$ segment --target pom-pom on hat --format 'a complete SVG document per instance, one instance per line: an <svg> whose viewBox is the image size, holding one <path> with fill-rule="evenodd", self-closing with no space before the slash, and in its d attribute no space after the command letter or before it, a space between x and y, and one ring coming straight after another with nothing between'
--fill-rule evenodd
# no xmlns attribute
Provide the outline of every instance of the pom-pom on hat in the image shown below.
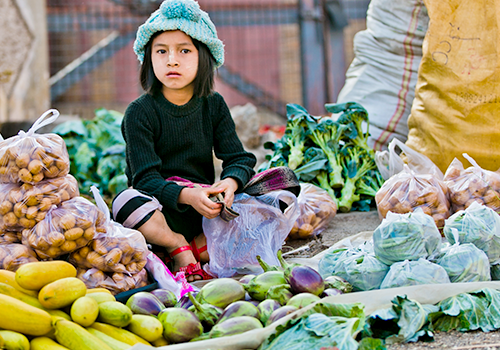
<svg viewBox="0 0 500 350"><path fill-rule="evenodd" d="M216 68L220 67L224 62L224 46L221 40L217 36L217 32L215 26L205 11L201 10L198 3L193 0L165 0L155 12L153 12L146 22L140 26L137 32L133 48L141 64L144 59L144 48L154 34L159 31L180 30L192 38L204 43L208 47L216 62Z"/></svg>

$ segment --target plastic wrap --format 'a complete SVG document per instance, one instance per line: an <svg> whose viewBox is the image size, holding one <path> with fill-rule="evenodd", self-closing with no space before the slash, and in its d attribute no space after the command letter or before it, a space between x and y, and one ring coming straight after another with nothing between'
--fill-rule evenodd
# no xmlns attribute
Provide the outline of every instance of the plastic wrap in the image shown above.
<svg viewBox="0 0 500 350"><path fill-rule="evenodd" d="M15 243L21 243L22 239L22 235L21 232L6 231L0 230L0 245Z"/></svg>
<svg viewBox="0 0 500 350"><path fill-rule="evenodd" d="M54 205L59 205L63 202L75 197L79 196L78 184L75 178L71 175L42 181L34 185L28 184L0 184L0 230L19 231L33 228L36 224L44 219L49 209Z"/></svg>
<svg viewBox="0 0 500 350"><path fill-rule="evenodd" d="M342 270L340 266L341 262L347 258L355 254L355 250L345 247L347 248L339 248L334 250L330 252L325 253L320 260L318 264L318 271L323 278L334 275L338 275L338 272Z"/></svg>
<svg viewBox="0 0 500 350"><path fill-rule="evenodd" d="M57 110L51 109L43 114L33 125L27 132L20 131L18 135L11 137L0 142L0 183L16 183L20 182L24 183L35 184L45 179L66 176L69 172L70 165L68 152L64 141L62 137L54 133L40 134L34 133L39 129L55 121L60 114ZM49 114L53 114L50 118L45 119Z"/></svg>
<svg viewBox="0 0 500 350"><path fill-rule="evenodd" d="M22 232L22 242L35 250L38 256L42 259L56 258L64 254L71 253L82 247L86 246L91 240L100 236L106 233L105 220L105 214L97 208L97 206L88 200L82 197L76 197L62 203L59 207L53 206L47 213L44 219L38 223L31 229L24 229Z"/></svg>
<svg viewBox="0 0 500 350"><path fill-rule="evenodd" d="M228 222L223 221L220 217L213 219L203 218L203 231L207 239L207 247L210 260L208 267L210 273L219 277L231 277L237 274L257 273L263 271L256 258L258 254L266 262L272 265L280 265L276 255L281 248L299 214L297 203L297 197L289 191L283 190L276 190L264 195L255 197L242 193L236 195L232 208L240 214L237 218ZM280 208L280 201L288 205L287 209L283 212Z"/></svg>
<svg viewBox="0 0 500 350"><path fill-rule="evenodd" d="M91 243L77 250L70 255L70 262L81 268L94 268L106 272L116 272L128 274L135 274L143 270L147 262L147 256L149 252L146 241L142 233L136 230L124 227L120 224L111 220L108 208L95 186L91 187L99 211L103 213L105 218L102 224L105 228L105 233L94 238Z"/></svg>
<svg viewBox="0 0 500 350"><path fill-rule="evenodd" d="M20 266L26 263L38 261L37 257L34 251L30 248L21 244L11 243L13 244L8 244L0 245L0 268L12 271L16 271Z"/></svg>
<svg viewBox="0 0 500 350"><path fill-rule="evenodd" d="M377 193L375 197L378 212L381 219L385 218L388 212L403 214L412 212L417 208L421 208L425 214L432 216L437 227L441 229L444 225L444 220L451 215L450 208L450 204L447 195L447 188L443 181L433 174L417 174L411 170L405 165L404 170L388 179L382 186Z"/></svg>
<svg viewBox="0 0 500 350"><path fill-rule="evenodd" d="M337 207L335 202L325 190L319 187L309 183L301 183L300 185L301 189L297 201L299 208L299 217L294 223L289 235L288 238L292 239L307 238L317 235L327 228L330 223L337 213Z"/></svg>
<svg viewBox="0 0 500 350"><path fill-rule="evenodd" d="M418 260L420 257L425 259L436 254L440 251L441 241L441 236L431 216L424 214L421 208L417 208L414 212L405 214L397 214L389 212L386 218L382 220L381 224L374 230L373 237L374 250L375 254L380 260L388 265L405 260Z"/></svg>
<svg viewBox="0 0 500 350"><path fill-rule="evenodd" d="M439 265L423 259L419 259L414 261L405 260L405 261L392 264L386 276L382 282L380 288L393 288L425 284L435 284L450 283L450 279L445 269Z"/></svg>
<svg viewBox="0 0 500 350"><path fill-rule="evenodd" d="M448 241L452 244L457 243L453 233L455 229L459 236L460 243L471 243L485 252L488 258L491 263L500 259L500 217L493 209L475 202L464 210L460 210L446 220L443 232Z"/></svg>
<svg viewBox="0 0 500 350"><path fill-rule="evenodd" d="M473 202L477 202L486 206L496 211L500 211L500 172L495 172L483 169L469 156L464 153L463 156L473 165L465 170L461 161L455 158L446 170L444 178L445 183L449 190L449 195L453 213L468 208Z"/></svg>
<svg viewBox="0 0 500 350"><path fill-rule="evenodd" d="M128 291L132 289L141 288L147 286L149 283L146 269L141 270L140 272L130 276L126 274L116 272L114 273L106 273L95 268L89 269L77 269L77 278L83 281L88 288L105 288L115 295L122 292Z"/></svg>

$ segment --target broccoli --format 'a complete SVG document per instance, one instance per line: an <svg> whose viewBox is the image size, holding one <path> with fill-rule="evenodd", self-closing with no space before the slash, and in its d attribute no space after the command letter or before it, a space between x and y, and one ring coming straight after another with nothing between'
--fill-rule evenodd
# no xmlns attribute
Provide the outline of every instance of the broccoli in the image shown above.
<svg viewBox="0 0 500 350"><path fill-rule="evenodd" d="M329 183L332 188L338 188L344 186L344 180L342 177L342 166L340 162L340 141L347 127L333 121L333 120L324 118L319 122L307 121L308 134L312 141L323 150L328 160L330 168L329 177Z"/></svg>
<svg viewBox="0 0 500 350"><path fill-rule="evenodd" d="M308 182L312 180L316 177L317 173L326 167L328 161L322 149L317 147L308 147L304 153L304 164L298 168L293 171L301 181Z"/></svg>
<svg viewBox="0 0 500 350"><path fill-rule="evenodd" d="M356 185L356 193L361 195L365 195L370 197L374 197L384 182L381 176L379 171L375 169L369 171L362 177L358 181Z"/></svg>
<svg viewBox="0 0 500 350"><path fill-rule="evenodd" d="M319 187L320 187L326 191L334 201L337 207L338 207L338 200L333 189L330 185L329 180L329 172L326 170L320 170L316 176L316 179L318 183Z"/></svg>
<svg viewBox="0 0 500 350"><path fill-rule="evenodd" d="M339 203L339 210L343 212L350 212L353 203L360 200L360 195L356 193L357 182L371 170L376 168L376 165L373 159L366 151L359 147L351 145L347 145L342 148L343 158L342 156L343 175L345 179L345 183L342 188Z"/></svg>
<svg viewBox="0 0 500 350"><path fill-rule="evenodd" d="M306 142L306 132L305 128L306 124L305 121L309 118L313 119L304 108L296 104L287 104L287 117L288 119L285 131L284 139L290 149L290 153L288 159L288 167L293 170L300 166L303 160L303 154Z"/></svg>

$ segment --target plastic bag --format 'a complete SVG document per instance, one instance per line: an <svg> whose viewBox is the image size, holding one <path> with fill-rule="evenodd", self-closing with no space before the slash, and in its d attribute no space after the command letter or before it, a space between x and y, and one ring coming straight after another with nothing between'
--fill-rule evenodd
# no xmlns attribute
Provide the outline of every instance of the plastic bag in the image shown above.
<svg viewBox="0 0 500 350"><path fill-rule="evenodd" d="M465 243L471 243L486 253L490 262L500 259L500 217L493 209L475 202L466 209L459 211L446 220L443 232L448 241L452 244L456 243L456 239L454 235L455 230L458 233L460 242Z"/></svg>
<svg viewBox="0 0 500 350"><path fill-rule="evenodd" d="M463 156L473 165L465 170L461 161L456 158L451 162L446 171L444 179L445 183L449 190L449 195L453 213L465 209L470 206L474 201L485 205L500 213L500 172L495 172L483 169L470 157L464 153Z"/></svg>
<svg viewBox="0 0 500 350"><path fill-rule="evenodd" d="M144 269L138 273L129 276L129 275L117 272L108 274L95 268L89 269L77 269L77 278L83 281L87 288L107 288L113 295L133 289L145 287L149 284L147 271Z"/></svg>
<svg viewBox="0 0 500 350"><path fill-rule="evenodd" d="M486 253L471 243L460 243L461 239L457 230L453 228L451 229L455 243L444 251L442 256L436 262L445 269L449 276L451 282L472 282L487 281L491 280L490 267L490 263L486 254Z"/></svg>
<svg viewBox="0 0 500 350"><path fill-rule="evenodd" d="M17 232L7 231L0 230L0 245L2 245L14 243L21 243L22 239L22 235L21 232Z"/></svg>
<svg viewBox="0 0 500 350"><path fill-rule="evenodd" d="M415 261L406 260L402 262L394 263L390 268L380 287L381 289L388 288L393 288L425 284L435 284L450 283L450 279L445 269L439 265L423 259L419 259Z"/></svg>
<svg viewBox="0 0 500 350"><path fill-rule="evenodd" d="M0 230L20 231L33 228L36 224L44 219L49 209L54 205L58 205L72 198L79 196L79 190L77 181L71 174L66 176L42 181L34 185L28 184L12 184L10 183L0 184Z"/></svg>
<svg viewBox="0 0 500 350"><path fill-rule="evenodd" d="M236 194L232 208L240 214L237 218L228 222L223 221L220 217L213 219L203 218L203 231L207 239L207 248L210 259L207 272L220 278L225 277L231 277L237 274L260 273L262 269L255 256L260 255L265 262L272 265L280 265L276 255L284 242L299 214L297 203L297 197L288 190L277 190L255 197L242 193ZM288 206L284 213L280 208L280 202L285 202Z"/></svg>
<svg viewBox="0 0 500 350"><path fill-rule="evenodd" d="M335 202L325 190L319 187L309 183L300 183L301 190L297 200L300 214L297 220L295 221L288 237L289 239L307 238L318 235L327 228L329 224L337 213L337 207Z"/></svg>
<svg viewBox="0 0 500 350"><path fill-rule="evenodd" d="M417 208L413 213L399 214L389 212L386 217L378 227L374 230L373 237L374 250L375 254L380 260L388 265L406 260L417 260L420 258L427 258L436 254L440 251L441 241L441 236L432 218L424 213L421 208Z"/></svg>
<svg viewBox="0 0 500 350"><path fill-rule="evenodd" d="M38 261L37 257L34 251L30 248L21 244L12 243L14 244L11 244L0 245L0 268L12 271L16 271L20 266L26 263Z"/></svg>
<svg viewBox="0 0 500 350"><path fill-rule="evenodd" d="M68 152L64 141L62 137L54 133L40 134L34 133L39 129L51 123L57 119L59 115L58 111L54 109L50 109L41 116L32 126L27 132L21 131L17 135L4 140L0 142L0 183L16 183L21 182L26 183L35 184L45 179L66 176L69 172L70 165ZM49 114L53 114L50 118L45 119Z"/></svg>
<svg viewBox="0 0 500 350"><path fill-rule="evenodd" d="M346 248L342 248L336 249L330 252L325 253L320 260L318 264L318 271L323 278L334 275L338 274L338 272L342 270L340 266L343 260L355 254L355 249Z"/></svg>
<svg viewBox="0 0 500 350"><path fill-rule="evenodd" d="M409 169L405 164L403 171L393 176L385 182L377 192L375 198L379 215L381 219L385 218L388 212L403 214L411 212L417 208L421 208L425 214L432 216L435 223L438 228L442 229L444 225L444 221L451 215L450 208L450 204L447 195L447 188L443 181L430 174L418 174Z"/></svg>
<svg viewBox="0 0 500 350"><path fill-rule="evenodd" d="M406 145L398 139L395 138L389 143L387 151L377 151L375 155L375 161L378 169L383 179L386 180L402 171L403 171L405 163L413 172L419 174L431 174L439 179L443 179L443 174L439 168L426 156L418 152ZM398 154L397 149L401 150Z"/></svg>
<svg viewBox="0 0 500 350"><path fill-rule="evenodd" d="M91 268L93 267L105 272L118 272L130 275L140 272L145 266L147 262L148 249L146 241L141 232L136 230L124 227L120 224L111 220L109 210L106 204L99 193L99 191L95 186L91 186L91 190L93 194L98 208L105 216L104 223L105 233L94 238L91 243L73 252L70 256L70 262L81 268Z"/></svg>
<svg viewBox="0 0 500 350"><path fill-rule="evenodd" d="M64 254L73 252L80 248L85 246L93 239L103 235L106 231L105 222L105 214L94 204L88 200L82 197L76 197L62 203L59 207L53 206L47 213L44 219L38 223L31 229L24 229L22 232L22 242L35 250L38 256L42 259L56 258Z"/></svg>

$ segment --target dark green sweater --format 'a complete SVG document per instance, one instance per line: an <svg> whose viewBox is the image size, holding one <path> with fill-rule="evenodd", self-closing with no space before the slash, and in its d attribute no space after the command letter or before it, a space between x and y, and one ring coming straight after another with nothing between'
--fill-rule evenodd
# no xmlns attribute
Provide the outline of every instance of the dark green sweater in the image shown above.
<svg viewBox="0 0 500 350"><path fill-rule="evenodd" d="M177 176L197 183L212 184L215 179L213 156L213 150L217 158L222 159L222 168L221 179L229 177L236 179L240 190L255 173L253 169L256 163L255 155L245 151L235 131L235 125L223 97L217 93L205 98L193 97L190 102L182 106L173 105L161 94L154 96L144 94L130 104L125 113L122 125L122 131L126 144L126 173L130 186L148 193L158 199L163 206L163 212L170 211L181 213L189 210L188 206L178 204L177 200L182 187L173 182L164 181L168 177Z"/></svg>

